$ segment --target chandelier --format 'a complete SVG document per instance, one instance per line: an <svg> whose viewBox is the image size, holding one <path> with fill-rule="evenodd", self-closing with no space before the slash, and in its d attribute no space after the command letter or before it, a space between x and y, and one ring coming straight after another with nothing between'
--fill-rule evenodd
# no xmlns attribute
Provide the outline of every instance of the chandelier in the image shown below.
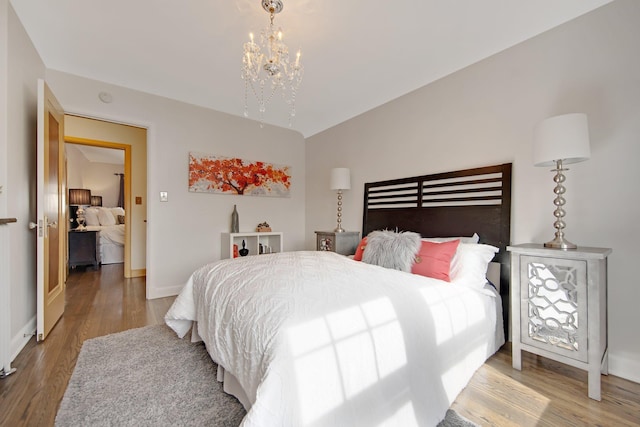
<svg viewBox="0 0 640 427"><path fill-rule="evenodd" d="M270 22L269 27L262 30L260 36L260 43L254 42L254 35L250 32L250 41L244 43L244 50L242 70L242 77L245 83L244 106L244 116L249 118L248 99L249 90L253 93L257 101L261 125L263 121L263 115L276 92L280 92L289 109L289 126L291 126L296 113L295 109L296 93L302 79L304 69L300 61L301 53L298 49L294 62L290 62L288 46L283 42L283 33L281 28L275 29L274 24L274 16L283 10L283 4L281 0L261 0L263 9L270 14Z"/></svg>

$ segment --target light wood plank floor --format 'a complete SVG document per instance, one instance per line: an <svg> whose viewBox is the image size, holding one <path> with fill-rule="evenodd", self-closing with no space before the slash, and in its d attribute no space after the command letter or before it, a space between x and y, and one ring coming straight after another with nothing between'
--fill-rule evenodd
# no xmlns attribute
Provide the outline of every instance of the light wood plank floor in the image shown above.
<svg viewBox="0 0 640 427"><path fill-rule="evenodd" d="M173 301L174 297L145 301L145 278L123 279L122 265L107 265L98 270L74 271L67 284L67 306L65 314L44 343L37 344L32 340L13 363L18 371L0 382L0 426L51 426L84 340L132 328L162 323L164 314ZM602 377L602 403L587 398L586 372L525 353L522 372L511 369L510 347L505 346L478 371L453 406L462 415L483 426L640 426L640 385L610 375Z"/></svg>

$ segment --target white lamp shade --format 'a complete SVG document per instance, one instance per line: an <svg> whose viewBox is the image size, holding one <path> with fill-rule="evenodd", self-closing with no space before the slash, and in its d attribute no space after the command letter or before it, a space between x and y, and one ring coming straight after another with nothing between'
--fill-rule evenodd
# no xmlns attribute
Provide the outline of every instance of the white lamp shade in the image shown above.
<svg viewBox="0 0 640 427"><path fill-rule="evenodd" d="M351 185L350 178L350 170L347 168L334 168L331 172L331 179L330 186L331 190L349 190Z"/></svg>
<svg viewBox="0 0 640 427"><path fill-rule="evenodd" d="M590 158L590 151L588 125L587 116L581 113L572 113L548 118L537 125L534 131L533 160L535 166L555 166L556 160L561 160L566 164L581 162Z"/></svg>

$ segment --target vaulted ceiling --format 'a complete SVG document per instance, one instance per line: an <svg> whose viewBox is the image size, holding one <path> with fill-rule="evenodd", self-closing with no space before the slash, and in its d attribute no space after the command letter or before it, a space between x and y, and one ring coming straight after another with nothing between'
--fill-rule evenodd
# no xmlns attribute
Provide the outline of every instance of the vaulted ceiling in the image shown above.
<svg viewBox="0 0 640 427"><path fill-rule="evenodd" d="M283 0L284 10L274 18L276 26L281 26L291 50L301 48L305 74L297 99L297 113L292 128L308 137L378 106L612 1L608 0L408 0L382 1L358 0ZM47 68L61 71L166 97L240 116L244 114L244 84L240 76L243 44L251 31L255 33L268 25L269 15L262 9L260 0L111 0L107 2L80 0L10 0ZM265 123L288 127L287 107L281 99L275 97L264 116ZM259 119L256 107L250 104L250 118Z"/></svg>

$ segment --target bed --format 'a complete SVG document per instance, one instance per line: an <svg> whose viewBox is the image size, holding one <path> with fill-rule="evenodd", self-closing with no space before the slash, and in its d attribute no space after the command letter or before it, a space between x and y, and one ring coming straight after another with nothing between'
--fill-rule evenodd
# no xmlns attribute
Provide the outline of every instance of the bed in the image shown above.
<svg viewBox="0 0 640 427"><path fill-rule="evenodd" d="M478 368L504 343L503 313L500 295L508 294L508 262L504 251L509 241L511 164L365 184L363 234L370 240L361 242L363 262L330 252L300 251L254 256L214 262L195 271L165 317L166 323L182 338L190 332L193 340L203 340L212 359L218 364L225 391L237 396L248 411L242 426L303 426L436 425ZM485 280L486 262L481 280L438 279L367 262L375 253L374 239L383 234L386 238L410 240L419 246L456 246L450 272L475 265L461 255L491 248L500 267L500 293ZM444 242L422 241L426 237L453 238ZM471 240L476 232L481 241L461 243L459 237Z"/></svg>
<svg viewBox="0 0 640 427"><path fill-rule="evenodd" d="M124 258L125 230L124 219L125 212L123 208L115 207L111 208L105 207L90 207L85 209L85 217L87 230L99 231L99 245L101 264L107 264L124 263Z"/></svg>

